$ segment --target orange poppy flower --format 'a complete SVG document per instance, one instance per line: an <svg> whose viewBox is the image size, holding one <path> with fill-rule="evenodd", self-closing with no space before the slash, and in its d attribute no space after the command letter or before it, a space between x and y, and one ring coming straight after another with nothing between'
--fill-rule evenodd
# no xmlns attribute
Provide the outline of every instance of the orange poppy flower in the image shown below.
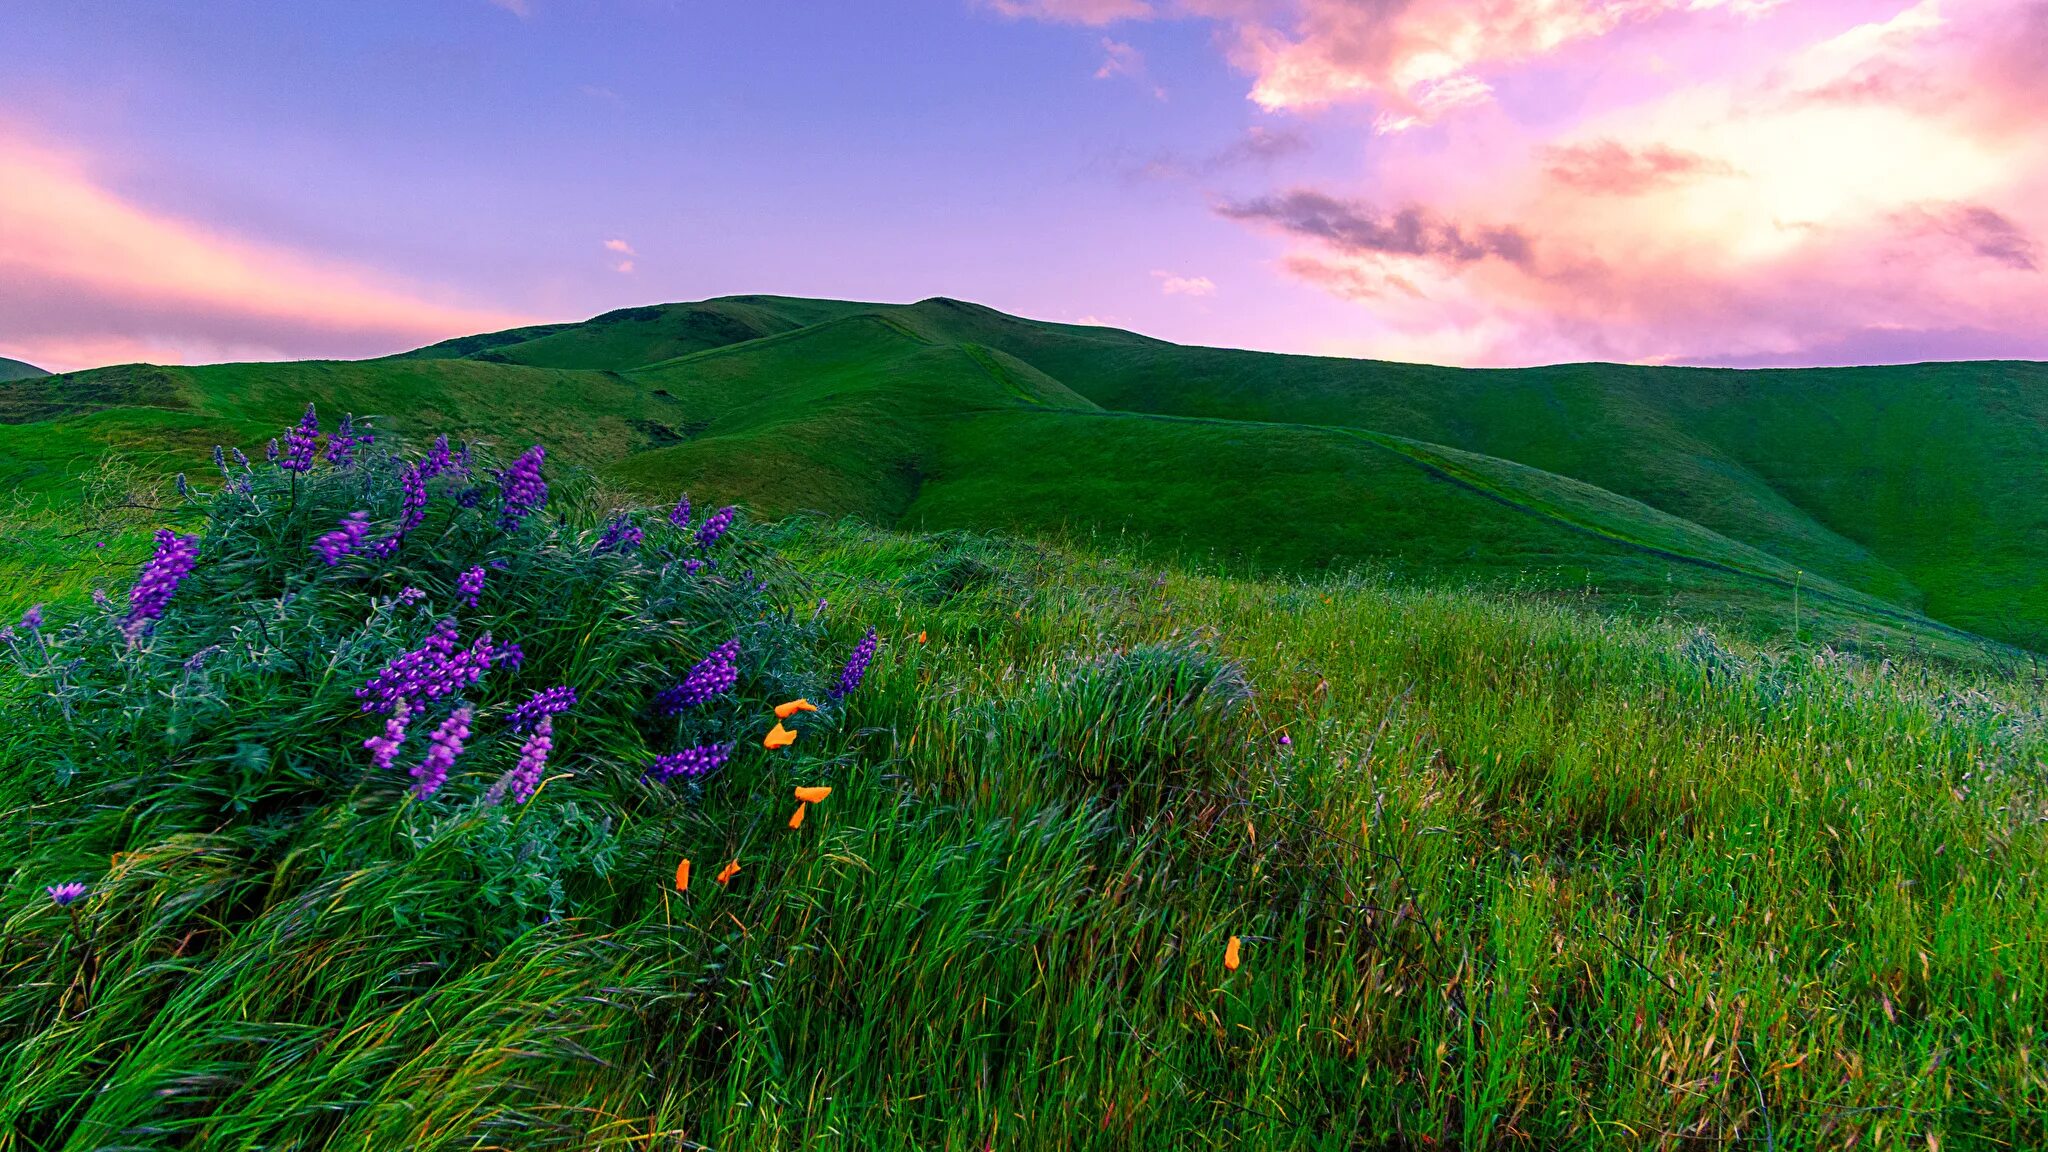
<svg viewBox="0 0 2048 1152"><path fill-rule="evenodd" d="M831 791L830 787L815 786L811 787L799 787L794 789L794 798L801 802L812 803L824 801L829 795Z"/></svg>
<svg viewBox="0 0 2048 1152"><path fill-rule="evenodd" d="M808 803L800 803L798 807L790 819L788 827L792 830L798 829L802 824L808 807Z"/></svg>
<svg viewBox="0 0 2048 1152"><path fill-rule="evenodd" d="M1234 971L1240 967L1240 938L1234 935L1229 938L1224 957L1225 970Z"/></svg>
<svg viewBox="0 0 2048 1152"><path fill-rule="evenodd" d="M921 630L917 638L917 642L924 645L927 641L927 633Z"/></svg>
<svg viewBox="0 0 2048 1152"><path fill-rule="evenodd" d="M723 886L728 884L731 878L739 872L741 868L736 858L722 869L716 878L717 883Z"/></svg>
<svg viewBox="0 0 2048 1152"><path fill-rule="evenodd" d="M675 876L675 886L678 891L686 891L689 883L691 862L686 858L679 863Z"/></svg>
<svg viewBox="0 0 2048 1152"><path fill-rule="evenodd" d="M779 705L773 710L778 720L784 720L799 712L816 712L817 708L806 699L799 698Z"/></svg>
<svg viewBox="0 0 2048 1152"><path fill-rule="evenodd" d="M763 739L763 747L771 749L785 747L793 743L797 736L797 732L787 728L779 720Z"/></svg>

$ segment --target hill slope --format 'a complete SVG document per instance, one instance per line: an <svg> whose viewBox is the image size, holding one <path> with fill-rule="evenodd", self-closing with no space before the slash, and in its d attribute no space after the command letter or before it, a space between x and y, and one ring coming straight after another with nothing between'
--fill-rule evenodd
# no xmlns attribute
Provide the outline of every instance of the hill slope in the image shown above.
<svg viewBox="0 0 2048 1152"><path fill-rule="evenodd" d="M0 357L0 382L41 377L50 374L35 366L21 361Z"/></svg>
<svg viewBox="0 0 2048 1152"><path fill-rule="evenodd" d="M1795 604L1836 638L1905 631L1934 643L1953 642L1953 629L2048 650L2048 499L2032 481L2048 458L2048 366L2021 362L1765 372L1588 365L1485 371L1185 347L1113 329L1035 322L946 298L901 305L746 296L614 311L591 319L456 339L385 360L165 368L130 366L12 383L0 389L0 478L51 492L100 444L198 453L214 441L257 445L312 398L328 413L375 414L394 431L431 426L508 439L538 440L642 494L742 500L767 513L810 511L920 527L1135 533L1153 545L1259 567L1309 569L1371 561L1441 577L1522 578L1553 589L1595 587L1661 608L1791 626Z"/></svg>

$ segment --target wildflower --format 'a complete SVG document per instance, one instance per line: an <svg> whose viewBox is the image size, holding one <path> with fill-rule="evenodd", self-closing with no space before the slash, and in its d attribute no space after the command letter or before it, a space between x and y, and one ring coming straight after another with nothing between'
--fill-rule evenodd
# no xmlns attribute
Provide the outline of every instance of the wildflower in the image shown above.
<svg viewBox="0 0 2048 1152"><path fill-rule="evenodd" d="M736 875L741 869L736 857L722 869L717 877L717 882L722 886L727 885L732 877Z"/></svg>
<svg viewBox="0 0 2048 1152"><path fill-rule="evenodd" d="M428 496L425 473L420 465L414 464L403 470L400 476L402 497L399 522L390 535L379 541L372 554L381 559L393 554L407 535L424 523Z"/></svg>
<svg viewBox="0 0 2048 1152"><path fill-rule="evenodd" d="M215 644L206 646L194 653L184 661L182 665L183 669L189 672L198 671L212 655L217 654L223 650L221 645Z"/></svg>
<svg viewBox="0 0 2048 1152"><path fill-rule="evenodd" d="M1292 745L1291 737L1287 733L1283 732L1278 736L1278 744L1283 747Z"/></svg>
<svg viewBox="0 0 2048 1152"><path fill-rule="evenodd" d="M220 471L224 478L228 475L228 469L225 460L223 447L217 444L213 447L212 458L216 469Z"/></svg>
<svg viewBox="0 0 2048 1152"><path fill-rule="evenodd" d="M637 547L643 540L645 533L626 515L621 515L610 522L594 551L595 555L613 551L628 551Z"/></svg>
<svg viewBox="0 0 2048 1152"><path fill-rule="evenodd" d="M1236 971L1240 965L1240 938L1233 934L1229 939L1225 951L1224 964L1227 971Z"/></svg>
<svg viewBox="0 0 2048 1152"><path fill-rule="evenodd" d="M466 650L459 648L457 624L453 619L442 619L421 646L394 658L355 693L363 702L363 712L390 712L398 699L425 701L435 700L465 686L477 683L494 662L495 648L489 632L481 635Z"/></svg>
<svg viewBox="0 0 2048 1152"><path fill-rule="evenodd" d="M424 478L429 479L453 468L452 461L446 434L441 434L436 440L418 466Z"/></svg>
<svg viewBox="0 0 2048 1152"><path fill-rule="evenodd" d="M770 749L785 747L793 743L797 736L797 732L786 727L778 721L764 738L762 747Z"/></svg>
<svg viewBox="0 0 2048 1152"><path fill-rule="evenodd" d="M410 706L405 699L400 698L393 702L391 716L387 719L383 735L364 739L363 746L372 753L373 764L380 769L389 769L395 760L398 749L406 739L408 722L411 716Z"/></svg>
<svg viewBox="0 0 2048 1152"><path fill-rule="evenodd" d="M485 585L486 574L483 566L473 566L458 577L457 584L458 593L463 597L467 605L473 608L477 606L480 595Z"/></svg>
<svg viewBox="0 0 2048 1152"><path fill-rule="evenodd" d="M471 486L456 494L455 501L458 507L467 510L476 508L482 499L483 489L477 486Z"/></svg>
<svg viewBox="0 0 2048 1152"><path fill-rule="evenodd" d="M816 712L817 708L806 699L797 699L776 706L774 713L778 720L786 719L798 712Z"/></svg>
<svg viewBox="0 0 2048 1152"><path fill-rule="evenodd" d="M353 448L359 444L366 445L374 442L374 434L368 431L358 434L353 422L352 414L347 414L334 433L330 435L326 457L330 463L340 467L350 466L353 462Z"/></svg>
<svg viewBox="0 0 2048 1152"><path fill-rule="evenodd" d="M705 566L705 562L697 559L692 558L683 560L683 565L686 573L693 575Z"/></svg>
<svg viewBox="0 0 2048 1152"><path fill-rule="evenodd" d="M790 819L788 826L791 830L799 829L804 819L808 807L808 803L800 803Z"/></svg>
<svg viewBox="0 0 2048 1152"><path fill-rule="evenodd" d="M129 595L130 608L126 628L131 639L143 634L160 617L181 583L196 565L198 537L180 535L168 529L159 529L156 535L156 547L151 559L144 565Z"/></svg>
<svg viewBox="0 0 2048 1152"><path fill-rule="evenodd" d="M677 530L688 530L691 514L691 504L688 496L685 492L668 514L668 520Z"/></svg>
<svg viewBox="0 0 2048 1152"><path fill-rule="evenodd" d="M675 714L690 706L705 702L731 689L737 680L736 662L739 650L739 640L732 639L719 646L693 667L682 682L661 692L655 699L656 710L663 714Z"/></svg>
<svg viewBox="0 0 2048 1152"><path fill-rule="evenodd" d="M408 606L425 599L427 594L421 589L411 586L405 586L396 597L397 604Z"/></svg>
<svg viewBox="0 0 2048 1152"><path fill-rule="evenodd" d="M81 882L69 882L45 888L46 892L57 907L66 907L83 897L87 891L87 885Z"/></svg>
<svg viewBox="0 0 2048 1152"><path fill-rule="evenodd" d="M501 663L513 670L517 670L523 662L524 656L523 647L515 642L509 642L497 647L493 656L493 664Z"/></svg>
<svg viewBox="0 0 2048 1152"><path fill-rule="evenodd" d="M577 694L574 689L567 686L557 686L552 688L534 692L506 718L507 727L514 731L525 732L534 730L539 723L574 706L577 701Z"/></svg>
<svg viewBox="0 0 2048 1152"><path fill-rule="evenodd" d="M42 604L38 603L31 606L25 611L20 619L20 626L30 631L38 631L45 622L42 610Z"/></svg>
<svg viewBox="0 0 2048 1152"><path fill-rule="evenodd" d="M453 712L429 737L432 746L421 763L411 771L417 782L414 787L415 794L421 798L429 797L442 786L454 761L463 749L463 745L470 734L471 709L464 707Z"/></svg>
<svg viewBox="0 0 2048 1152"><path fill-rule="evenodd" d="M309 472L313 466L319 438L319 424L313 404L309 403L305 413L297 426L287 430L284 439L284 451L277 459L278 468L297 473Z"/></svg>
<svg viewBox="0 0 2048 1152"><path fill-rule="evenodd" d="M678 891L686 891L689 883L690 875L690 861L687 857L680 861L675 874L675 886Z"/></svg>
<svg viewBox="0 0 2048 1152"><path fill-rule="evenodd" d="M516 803L525 804L537 791L552 745L552 718L543 714L535 724L532 733L523 744L519 760L504 782ZM501 790L495 785L488 800L494 804Z"/></svg>
<svg viewBox="0 0 2048 1152"><path fill-rule="evenodd" d="M815 786L808 787L798 787L794 789L794 797L797 801L805 803L815 803L824 801L829 795L831 791L831 787Z"/></svg>
<svg viewBox="0 0 2048 1152"><path fill-rule="evenodd" d="M267 448L267 458L269 462L276 463L279 459L280 455L279 446L277 438L273 437L269 442Z"/></svg>
<svg viewBox="0 0 2048 1152"><path fill-rule="evenodd" d="M839 681L830 694L834 698L844 697L860 686L878 645L878 636L876 630L870 626L864 638L856 648L842 671Z"/></svg>
<svg viewBox="0 0 2048 1152"><path fill-rule="evenodd" d="M500 508L499 526L506 531L516 530L532 512L544 506L548 497L548 489L540 471L546 450L540 445L534 445L521 454L500 477Z"/></svg>
<svg viewBox="0 0 2048 1152"><path fill-rule="evenodd" d="M110 598L103 588L94 588L91 598L93 603L97 606L105 607L109 604Z"/></svg>
<svg viewBox="0 0 2048 1152"><path fill-rule="evenodd" d="M178 496L182 498L188 496L189 492L189 485L186 476L182 471L175 476L175 488Z"/></svg>
<svg viewBox="0 0 2048 1152"><path fill-rule="evenodd" d="M238 465L246 470L250 470L252 466L249 460L243 451L238 447L231 449Z"/></svg>
<svg viewBox="0 0 2048 1152"><path fill-rule="evenodd" d="M355 511L340 521L337 530L324 534L315 540L311 548L319 554L327 566L335 566L343 558L359 550L367 534L369 523L368 512Z"/></svg>
<svg viewBox="0 0 2048 1152"><path fill-rule="evenodd" d="M705 744L680 751L658 756L646 775L647 779L664 782L677 779L695 778L715 770L727 761L733 749L732 745Z"/></svg>
<svg viewBox="0 0 2048 1152"><path fill-rule="evenodd" d="M698 530L695 538L699 549L708 550L723 536L730 527L736 514L736 509L730 505L718 510L704 521Z"/></svg>

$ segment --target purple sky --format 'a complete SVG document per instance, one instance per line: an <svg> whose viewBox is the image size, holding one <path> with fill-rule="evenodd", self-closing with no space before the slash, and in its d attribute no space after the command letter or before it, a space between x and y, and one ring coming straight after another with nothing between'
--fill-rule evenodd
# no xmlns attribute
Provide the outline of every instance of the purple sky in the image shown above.
<svg viewBox="0 0 2048 1152"><path fill-rule="evenodd" d="M333 5L23 1L0 10L0 354L62 369L126 360L188 361L381 354L460 333L660 301L754 292L903 301L948 294L1040 319L1113 323L1182 342L1478 364L1588 359L1777 364L2048 355L2041 235L2047 231L2048 4L1603 0L1578 6L1553 0L939 0L858 4L688 0L447 0Z"/></svg>

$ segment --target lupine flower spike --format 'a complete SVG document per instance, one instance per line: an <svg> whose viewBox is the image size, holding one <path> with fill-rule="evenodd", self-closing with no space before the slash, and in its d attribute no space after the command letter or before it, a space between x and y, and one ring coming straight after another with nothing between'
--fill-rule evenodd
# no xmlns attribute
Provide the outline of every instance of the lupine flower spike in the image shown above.
<svg viewBox="0 0 2048 1152"><path fill-rule="evenodd" d="M736 514L736 508L728 506L718 510L705 520L698 530L695 539L700 549L708 550L725 534L730 527Z"/></svg>
<svg viewBox="0 0 2048 1152"><path fill-rule="evenodd" d="M804 803L816 803L824 801L829 795L831 791L831 787L812 786L794 788L794 798L798 801Z"/></svg>
<svg viewBox="0 0 2048 1152"><path fill-rule="evenodd" d="M319 439L319 425L314 406L310 402L298 426L288 430L284 438L284 451L276 460L279 468L297 473L305 473L312 469Z"/></svg>
<svg viewBox="0 0 2048 1152"><path fill-rule="evenodd" d="M324 534L314 541L312 548L322 559L327 566L335 566L345 557L359 551L368 532L369 521L368 512L356 511L340 521L337 530Z"/></svg>
<svg viewBox="0 0 2048 1152"><path fill-rule="evenodd" d="M67 907L85 895L88 886L81 882L69 882L46 888L46 892L57 907Z"/></svg>
<svg viewBox="0 0 2048 1152"><path fill-rule="evenodd" d="M644 538L644 532L625 515L620 515L610 522L594 551L598 554L630 551L638 547Z"/></svg>
<svg viewBox="0 0 2048 1152"><path fill-rule="evenodd" d="M690 671L682 683L665 690L655 698L656 711L666 714L674 714L688 707L705 702L731 689L737 681L736 663L739 652L739 641L735 639L726 642L713 650Z"/></svg>
<svg viewBox="0 0 2048 1152"><path fill-rule="evenodd" d="M506 779L500 783L504 789L508 789L516 803L523 804L532 798L538 789L552 745L552 718L544 714L536 723L532 733L522 746L520 759ZM502 794L499 786L494 786L487 798L492 803Z"/></svg>
<svg viewBox="0 0 2048 1152"><path fill-rule="evenodd" d="M473 566L458 577L457 590L469 607L476 607L485 584L486 574L483 566Z"/></svg>
<svg viewBox="0 0 2048 1152"><path fill-rule="evenodd" d="M797 699L779 705L775 708L774 712L778 720L785 720L799 712L816 712L817 708L806 699Z"/></svg>
<svg viewBox="0 0 2048 1152"><path fill-rule="evenodd" d="M679 499L668 515L669 522L678 530L688 530L691 516L691 503L686 492Z"/></svg>
<svg viewBox="0 0 2048 1152"><path fill-rule="evenodd" d="M736 857L722 869L716 878L717 882L722 886L727 885L731 879L742 869Z"/></svg>
<svg viewBox="0 0 2048 1152"><path fill-rule="evenodd" d="M20 625L25 629L33 632L39 630L45 622L41 603L32 606L25 611L20 619Z"/></svg>
<svg viewBox="0 0 2048 1152"><path fill-rule="evenodd" d="M806 803L800 803L789 821L788 827L792 830L798 830L803 823L808 806Z"/></svg>
<svg viewBox="0 0 2048 1152"><path fill-rule="evenodd" d="M687 891L689 883L691 863L689 859L685 858L678 865L675 875L675 886L678 891Z"/></svg>
<svg viewBox="0 0 2048 1152"><path fill-rule="evenodd" d="M180 535L167 529L157 531L155 553L145 565L129 595L130 609L125 629L132 640L148 630L161 615L181 583L196 565L198 537Z"/></svg>
<svg viewBox="0 0 2048 1152"><path fill-rule="evenodd" d="M1225 951L1224 964L1227 971L1236 971L1240 965L1240 938L1234 935L1229 938Z"/></svg>
<svg viewBox="0 0 2048 1152"><path fill-rule="evenodd" d="M797 737L798 733L777 722L764 738L763 743L764 748L773 749L786 747L793 743Z"/></svg>
<svg viewBox="0 0 2048 1152"><path fill-rule="evenodd" d="M500 509L499 526L506 531L517 529L531 513L545 506L548 496L548 487L540 472L545 455L545 447L534 445L521 454L500 478Z"/></svg>
<svg viewBox="0 0 2048 1152"><path fill-rule="evenodd" d="M374 764L381 769L389 769L393 765L398 749L405 742L411 711L408 702L401 697L395 700L383 734L365 739L362 745L371 752Z"/></svg>
<svg viewBox="0 0 2048 1152"><path fill-rule="evenodd" d="M578 697L574 689L564 685L535 692L508 715L506 722L508 727L515 731L529 732L535 729L541 720L567 710L576 704Z"/></svg>
<svg viewBox="0 0 2048 1152"><path fill-rule="evenodd" d="M415 794L421 798L431 796L444 784L450 768L463 749L463 745L470 734L471 709L464 707L453 712L429 737L432 746L421 763L413 769L412 774L416 779Z"/></svg>
<svg viewBox="0 0 2048 1152"><path fill-rule="evenodd" d="M660 781L695 778L713 771L724 764L733 750L733 745L705 744L681 751L658 756L646 775L648 779Z"/></svg>
<svg viewBox="0 0 2048 1152"><path fill-rule="evenodd" d="M877 631L872 626L850 657L842 672L838 682L830 694L834 698L844 697L856 689L861 683L876 650L878 639Z"/></svg>

